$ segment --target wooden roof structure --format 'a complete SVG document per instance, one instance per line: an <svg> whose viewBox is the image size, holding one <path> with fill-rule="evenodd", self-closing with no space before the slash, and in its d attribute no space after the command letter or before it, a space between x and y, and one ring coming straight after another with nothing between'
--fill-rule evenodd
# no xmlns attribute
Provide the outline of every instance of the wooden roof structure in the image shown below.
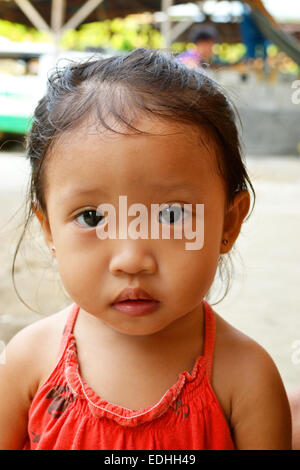
<svg viewBox="0 0 300 470"><path fill-rule="evenodd" d="M59 39L66 30L77 28L81 23L85 23L126 16L133 13L138 13L163 11L167 11L168 7L178 4L190 3L191 0L86 0L83 3L82 0L0 0L0 18L30 26L32 25L38 29L43 30L51 34L58 44ZM166 37L165 44L167 48L176 37L180 40L187 40L187 34L195 21L184 21L172 28L174 22L168 21L161 25L161 33ZM240 41L240 31L237 23L218 23L218 29L222 42L234 43ZM264 8L260 0L245 0L245 3L252 4ZM196 1L195 3L200 5L204 2ZM206 22L212 22L208 17ZM268 12L263 12L268 15Z"/></svg>
<svg viewBox="0 0 300 470"><path fill-rule="evenodd" d="M69 23L73 28L75 23L70 21L75 15L79 18L83 18L85 23L95 21L100 21L117 17L124 17L130 14L136 13L165 11L169 6L178 4L191 3L191 0L84 0L0 0L0 18L29 26L33 25L39 29L52 30L59 22L59 17L63 17L60 22L65 25ZM244 2L264 10L264 14L273 20L264 7L261 0L244 0ZM200 4L204 2L196 1L195 3ZM79 15L80 9L82 14Z"/></svg>
<svg viewBox="0 0 300 470"><path fill-rule="evenodd" d="M164 41L164 47L169 47L174 39L179 37L193 25L193 19L180 22L174 26L167 13L169 7L178 4L190 3L191 0L88 0L81 0L0 0L0 18L29 25L33 25L38 29L46 31L52 35L57 48L61 37L67 30L76 28L84 22L98 21L126 16L133 13L164 11L165 19L161 25L161 30ZM269 13L264 6L262 0L240 0L250 6L260 29L284 51L300 65L300 47L298 41L288 34L284 33L273 17ZM218 28L223 41L230 42L236 42L239 37L238 23L218 23ZM200 6L204 1L195 1Z"/></svg>
<svg viewBox="0 0 300 470"><path fill-rule="evenodd" d="M124 17L130 14L137 13L161 11L161 0L102 0L97 7L96 2L90 3L92 7L95 4L95 8L89 13L83 22L101 21L118 17ZM53 9L59 9L63 2L65 21L69 21L74 14L82 7L88 3L81 0L66 0L62 2L47 0L30 0L30 3L38 12L49 26L51 23L51 17L53 14ZM32 26L32 23L26 15L24 9L29 2L28 0L23 1L7 0L0 0L0 17L10 21ZM190 3L192 0L174 0L173 4L179 4Z"/></svg>

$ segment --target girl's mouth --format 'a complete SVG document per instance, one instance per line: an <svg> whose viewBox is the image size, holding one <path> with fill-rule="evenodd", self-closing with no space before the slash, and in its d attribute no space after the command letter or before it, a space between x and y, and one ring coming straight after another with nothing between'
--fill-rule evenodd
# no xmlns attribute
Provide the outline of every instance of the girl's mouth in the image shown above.
<svg viewBox="0 0 300 470"><path fill-rule="evenodd" d="M149 314L153 312L157 309L161 302L154 300L149 300L141 299L131 300L124 300L112 304L112 307L124 314L130 316L141 316Z"/></svg>

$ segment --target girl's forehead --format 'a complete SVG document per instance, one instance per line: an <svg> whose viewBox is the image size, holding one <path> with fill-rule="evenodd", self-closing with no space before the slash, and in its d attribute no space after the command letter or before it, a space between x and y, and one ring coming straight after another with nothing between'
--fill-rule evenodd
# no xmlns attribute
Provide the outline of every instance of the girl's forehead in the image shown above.
<svg viewBox="0 0 300 470"><path fill-rule="evenodd" d="M154 178L158 183L167 179L175 184L180 181L193 184L216 177L216 149L212 138L207 131L195 126L164 120L144 119L139 124L140 134L127 131L119 128L117 133L94 125L84 125L62 134L52 148L46 178L49 184L61 185L72 181L76 184L88 182L97 184L101 180L109 185L127 181L128 185Z"/></svg>

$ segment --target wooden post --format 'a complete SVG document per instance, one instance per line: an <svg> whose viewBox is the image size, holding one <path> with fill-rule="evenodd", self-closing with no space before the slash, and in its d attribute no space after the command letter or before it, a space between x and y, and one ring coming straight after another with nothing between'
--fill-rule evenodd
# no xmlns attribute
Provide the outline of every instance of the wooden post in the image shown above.
<svg viewBox="0 0 300 470"><path fill-rule="evenodd" d="M52 0L51 11L51 27L52 35L54 42L54 56L53 60L55 61L59 54L60 50L60 42L62 34L61 32L62 30L65 14L66 0Z"/></svg>
<svg viewBox="0 0 300 470"><path fill-rule="evenodd" d="M66 1L64 0L52 0L51 11L51 29L56 33L60 31L63 25L65 15Z"/></svg>
<svg viewBox="0 0 300 470"><path fill-rule="evenodd" d="M170 19L168 17L162 24L161 28L161 32L164 38L165 43L165 47L169 48L176 39L179 36L195 22L192 18L192 20L180 21L176 25L172 27ZM167 15L167 11L169 7L173 5L173 0L162 0L162 5L161 9ZM196 5L202 8L202 1L196 1Z"/></svg>
<svg viewBox="0 0 300 470"><path fill-rule="evenodd" d="M51 31L48 25L39 13L33 6L30 2L29 0L14 0L15 2L32 23L38 30L47 31L45 32L51 33Z"/></svg>
<svg viewBox="0 0 300 470"><path fill-rule="evenodd" d="M279 27L278 23L276 21L273 17L267 10L261 0L244 0L244 3L247 3L250 7L258 9L271 23L274 26L278 29Z"/></svg>
<svg viewBox="0 0 300 470"><path fill-rule="evenodd" d="M170 44L175 41L178 36L179 36L195 22L192 20L185 20L187 21L182 21L178 22L175 26L173 26L170 32L169 41L170 39Z"/></svg>
<svg viewBox="0 0 300 470"><path fill-rule="evenodd" d="M83 4L79 9L67 22L63 27L61 31L62 34L69 29L75 29L79 24L83 22L86 17L98 6L104 1L102 0L89 0Z"/></svg>
<svg viewBox="0 0 300 470"><path fill-rule="evenodd" d="M173 4L173 0L162 0L161 8L163 12L165 15L165 17L161 25L161 33L163 37L163 43L164 41L163 47L168 49L171 45L171 22L168 13L168 8L172 6Z"/></svg>

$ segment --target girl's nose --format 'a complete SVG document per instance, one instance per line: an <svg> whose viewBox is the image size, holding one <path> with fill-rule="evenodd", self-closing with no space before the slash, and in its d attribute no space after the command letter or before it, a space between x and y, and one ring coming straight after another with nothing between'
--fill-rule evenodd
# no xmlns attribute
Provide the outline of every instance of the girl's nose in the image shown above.
<svg viewBox="0 0 300 470"><path fill-rule="evenodd" d="M157 268L157 264L153 255L143 247L137 242L133 240L129 241L120 242L120 247L116 251L112 257L110 262L109 267L110 272L114 275L118 275L123 273L128 274L136 274L140 273L153 274Z"/></svg>

